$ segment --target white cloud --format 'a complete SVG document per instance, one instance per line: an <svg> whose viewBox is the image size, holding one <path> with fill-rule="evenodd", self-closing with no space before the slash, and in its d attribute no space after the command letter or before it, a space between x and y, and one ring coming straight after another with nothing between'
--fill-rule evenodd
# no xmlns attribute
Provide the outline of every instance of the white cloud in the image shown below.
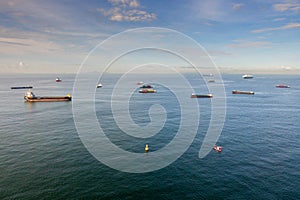
<svg viewBox="0 0 300 200"><path fill-rule="evenodd" d="M16 55L32 53L47 53L55 51L62 50L64 46L60 46L52 42L40 40L32 39L12 38L10 38L0 37L0 42L1 46L0 51L1 54L6 55L6 54L11 55L11 54Z"/></svg>
<svg viewBox="0 0 300 200"><path fill-rule="evenodd" d="M104 39L110 36L111 36L111 34L103 33L97 33L99 32L94 33L81 31L82 32L63 31L59 30L45 29L46 30L42 30L47 34L63 36L81 37L89 37L90 39L93 38L100 38Z"/></svg>
<svg viewBox="0 0 300 200"><path fill-rule="evenodd" d="M289 66L281 66L280 68L284 70L291 70L293 68Z"/></svg>
<svg viewBox="0 0 300 200"><path fill-rule="evenodd" d="M154 19L156 16L155 14L151 13L147 13L146 11L138 10L129 10L124 17L125 20L128 21L146 21Z"/></svg>
<svg viewBox="0 0 300 200"><path fill-rule="evenodd" d="M113 6L113 8L106 10L102 8L98 9L99 12L108 17L112 21L120 21L118 22L125 21L135 22L142 21L151 21L155 19L156 19L156 15L153 13L147 13L149 12L142 10L137 9L141 7L138 1L136 0L108 0Z"/></svg>
<svg viewBox="0 0 300 200"><path fill-rule="evenodd" d="M285 18L277 18L272 21L283 21L287 19Z"/></svg>
<svg viewBox="0 0 300 200"><path fill-rule="evenodd" d="M129 7L139 7L139 3L135 0L131 1L129 5L131 6Z"/></svg>
<svg viewBox="0 0 300 200"><path fill-rule="evenodd" d="M291 29L300 28L300 23L289 23L289 24L279 27L271 28L259 29L251 31L253 33L258 33L270 31L282 30Z"/></svg>
<svg viewBox="0 0 300 200"><path fill-rule="evenodd" d="M230 4L225 4L227 3L223 1L213 0L205 0L201 1L197 1L196 0L195 5L191 5L193 6L192 10L193 9L197 17L199 17L203 19L206 19L216 21L222 21L229 15L228 6L230 7Z"/></svg>
<svg viewBox="0 0 300 200"><path fill-rule="evenodd" d="M275 4L273 5L273 9L276 11L282 12L289 11L300 11L300 3L278 3L280 4Z"/></svg>
<svg viewBox="0 0 300 200"><path fill-rule="evenodd" d="M227 22L246 21L250 19L248 18L254 18L252 17L258 15L258 12L254 13L254 11L246 7L246 4L242 3L236 3L232 0L194 0L193 3L187 5L190 7L192 14L193 18L198 19L205 20L229 23ZM247 15L242 14L242 18L240 15L242 11L247 11ZM252 16L252 12L255 14Z"/></svg>
<svg viewBox="0 0 300 200"><path fill-rule="evenodd" d="M122 6L127 7L127 6L135 8L140 6L139 5L139 4L137 0L108 0L110 3L116 6Z"/></svg>
<svg viewBox="0 0 300 200"><path fill-rule="evenodd" d="M0 13L3 13L7 15L12 19L17 21L25 26L29 26L29 27L33 26L42 27L52 25L62 26L69 23L68 14L67 12L60 12L65 9L59 3L47 1L40 3L36 1L29 0L25 1L15 1L12 0L8 1L0 1Z"/></svg>
<svg viewBox="0 0 300 200"><path fill-rule="evenodd" d="M266 47L270 46L271 43L263 41L241 41L237 40L235 44L230 44L229 47L232 48L251 48Z"/></svg>
<svg viewBox="0 0 300 200"><path fill-rule="evenodd" d="M242 8L244 5L245 4L239 3L234 3L232 6L232 7L234 10L238 10Z"/></svg>
<svg viewBox="0 0 300 200"><path fill-rule="evenodd" d="M118 13L113 14L110 18L110 20L115 21L123 21L123 15Z"/></svg>

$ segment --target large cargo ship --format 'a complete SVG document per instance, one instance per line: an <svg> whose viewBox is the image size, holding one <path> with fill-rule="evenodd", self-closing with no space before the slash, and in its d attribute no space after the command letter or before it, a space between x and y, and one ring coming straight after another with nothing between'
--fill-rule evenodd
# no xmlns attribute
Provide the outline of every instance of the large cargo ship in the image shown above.
<svg viewBox="0 0 300 200"><path fill-rule="evenodd" d="M35 96L33 92L29 90L30 91L27 91L24 97L24 99L28 102L54 102L67 101L71 101L72 99L71 95L67 94L69 95L63 96Z"/></svg>
<svg viewBox="0 0 300 200"><path fill-rule="evenodd" d="M192 93L191 96L191 98L211 98L214 96L211 94L198 94Z"/></svg>
<svg viewBox="0 0 300 200"><path fill-rule="evenodd" d="M243 94L254 95L254 92L252 91L242 91L234 90L233 89L232 94Z"/></svg>

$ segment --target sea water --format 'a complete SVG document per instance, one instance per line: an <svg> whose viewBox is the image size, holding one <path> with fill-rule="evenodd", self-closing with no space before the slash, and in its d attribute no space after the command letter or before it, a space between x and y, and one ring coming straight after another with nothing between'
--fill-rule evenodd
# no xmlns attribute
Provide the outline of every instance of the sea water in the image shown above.
<svg viewBox="0 0 300 200"><path fill-rule="evenodd" d="M197 134L187 151L176 161L161 169L146 173L127 173L113 169L99 161L89 153L81 141L73 119L72 102L26 103L23 98L25 90L11 90L10 86L23 86L32 85L34 93L39 96L60 96L72 93L75 75L62 75L60 84L55 82L56 75L17 75L1 75L0 83L0 199L218 199L300 199L300 193L300 102L300 76L290 75L255 75L254 79L245 80L239 75L224 74L223 78L226 94L226 118L222 132L217 143L223 147L221 154L212 150L207 156L201 159L197 156L209 124L211 111L210 99L192 99L199 102L200 121ZM142 126L150 122L148 111L153 102L160 104L166 109L167 117L164 128L155 136L148 139L150 151L154 152L164 147L174 138L179 127L181 114L180 104L173 93L161 85L156 85L157 94L133 94L129 103L130 113L134 122ZM120 76L111 74L102 82L103 88L95 89L95 107L98 120L108 138L115 144L124 150L139 153L143 152L146 140L124 134L117 125L112 114L110 98L114 83ZM197 92L209 93L197 81L198 77L187 73L186 76ZM232 95L231 90L255 91L255 95ZM291 88L281 89L274 87L281 82L291 86ZM160 77L172 79L172 75L164 74ZM138 76L136 82L143 81L143 76ZM173 84L179 84L176 79Z"/></svg>

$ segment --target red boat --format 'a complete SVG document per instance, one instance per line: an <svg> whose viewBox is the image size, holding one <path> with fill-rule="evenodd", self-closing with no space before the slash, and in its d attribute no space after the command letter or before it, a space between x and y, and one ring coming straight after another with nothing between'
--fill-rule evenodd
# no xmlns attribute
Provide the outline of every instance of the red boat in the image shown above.
<svg viewBox="0 0 300 200"><path fill-rule="evenodd" d="M282 84L280 84L275 86L278 88L290 88L290 86Z"/></svg>
<svg viewBox="0 0 300 200"><path fill-rule="evenodd" d="M222 151L222 147L220 146L214 145L213 149L218 152L221 152Z"/></svg>

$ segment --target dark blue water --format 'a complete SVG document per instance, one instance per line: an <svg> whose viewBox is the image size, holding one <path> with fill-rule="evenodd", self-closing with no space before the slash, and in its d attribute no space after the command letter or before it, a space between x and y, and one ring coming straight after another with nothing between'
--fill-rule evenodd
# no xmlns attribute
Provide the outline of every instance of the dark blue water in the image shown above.
<svg viewBox="0 0 300 200"><path fill-rule="evenodd" d="M163 169L149 173L135 174L125 173L112 169L98 161L86 150L77 133L73 119L71 102L41 103L26 104L23 99L25 90L10 90L10 86L34 85L33 91L38 95L63 95L71 93L74 81L74 75L67 75L60 77L63 81L59 83L54 82L56 75L1 75L0 83L0 199L218 199L300 199L300 147L300 81L299 76L287 75L258 75L252 80L243 80L240 75L223 75L227 97L227 115L223 130L218 142L223 148L222 154L212 151L203 159L198 159L198 153L210 119L210 99L194 99L200 103L201 119L197 136L188 150L175 162ZM126 135L116 126L109 108L110 102L105 97L109 97L115 75L103 80L103 87L97 93L96 107L98 119L104 126L107 136L116 144L129 151L138 152L144 147L143 140ZM173 138L179 126L180 118L180 109L177 101L166 101L166 96L173 96L164 87L157 85L158 90L165 91L148 97L146 101L159 103L166 108L168 116L164 129L157 135L151 138L151 150L154 151L163 147ZM149 106L139 103L130 103L133 119L138 124L148 123L150 119L147 113ZM255 95L234 95L230 93L234 89L255 91ZM186 75L195 88L199 88L196 77L192 75ZM289 84L292 88L286 89L279 89L274 86L281 83ZM141 96L135 94L131 97L132 102L141 102Z"/></svg>

